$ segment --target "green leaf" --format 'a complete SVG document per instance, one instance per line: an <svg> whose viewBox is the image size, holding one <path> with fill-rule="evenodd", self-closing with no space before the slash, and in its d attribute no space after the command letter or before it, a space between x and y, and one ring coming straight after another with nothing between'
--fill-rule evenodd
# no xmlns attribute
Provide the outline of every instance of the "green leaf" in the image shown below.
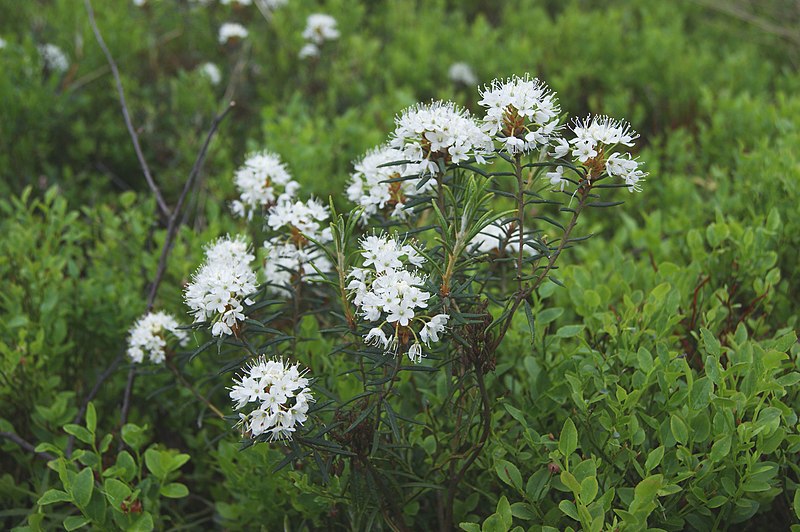
<svg viewBox="0 0 800 532"><path fill-rule="evenodd" d="M581 485L573 475L567 471L562 471L560 475L560 479L562 483L568 487L577 496L581 495Z"/></svg>
<svg viewBox="0 0 800 532"><path fill-rule="evenodd" d="M732 441L732 437L729 435L724 436L713 444L710 453L710 457L712 461L717 462L727 457L730 451Z"/></svg>
<svg viewBox="0 0 800 532"><path fill-rule="evenodd" d="M543 310L536 315L537 320L541 325L545 325L553 321L562 315L565 309L558 307L554 307Z"/></svg>
<svg viewBox="0 0 800 532"><path fill-rule="evenodd" d="M689 407L694 410L703 410L710 404L712 397L713 385L708 377L702 377L693 383L689 396Z"/></svg>
<svg viewBox="0 0 800 532"><path fill-rule="evenodd" d="M73 424L67 424L63 427L65 432L73 436L82 442L92 446L94 439L93 434L88 430L84 427L79 425Z"/></svg>
<svg viewBox="0 0 800 532"><path fill-rule="evenodd" d="M794 494L793 501L793 508L797 517L800 518L800 489L797 489Z"/></svg>
<svg viewBox="0 0 800 532"><path fill-rule="evenodd" d="M507 532L509 527L506 527L501 516L496 513L489 516L484 522L481 528L482 532Z"/></svg>
<svg viewBox="0 0 800 532"><path fill-rule="evenodd" d="M145 432L146 427L140 427L134 424L127 424L122 427L121 434L123 441L134 450L138 451L143 447L147 440Z"/></svg>
<svg viewBox="0 0 800 532"><path fill-rule="evenodd" d="M479 524L467 522L463 522L459 524L460 528L468 532L481 532L481 528Z"/></svg>
<svg viewBox="0 0 800 532"><path fill-rule="evenodd" d="M525 489L527 497L533 502L538 502L544 497L547 492L547 486L551 476L547 468L542 468L532 475L529 478L526 484L526 489Z"/></svg>
<svg viewBox="0 0 800 532"><path fill-rule="evenodd" d="M184 484L176 482L172 482L161 487L160 492L163 496L170 498L182 498L188 496L189 492L188 488Z"/></svg>
<svg viewBox="0 0 800 532"><path fill-rule="evenodd" d="M648 455L645 464L645 468L648 473L650 471L660 464L663 458L665 449L664 450L664 446L660 446L651 451Z"/></svg>
<svg viewBox="0 0 800 532"><path fill-rule="evenodd" d="M707 353L716 356L714 357L719 357L721 352L721 346L719 341L716 337L712 332L705 328L700 329L702 339L705 349Z"/></svg>
<svg viewBox="0 0 800 532"><path fill-rule="evenodd" d="M520 519L527 520L531 520L536 519L536 514L531 509L529 504L522 502L516 502L511 505L511 510L513 517Z"/></svg>
<svg viewBox="0 0 800 532"><path fill-rule="evenodd" d="M133 523L128 527L127 532L150 532L154 529L154 525L153 521L152 516L149 512L143 512L139 518Z"/></svg>
<svg viewBox="0 0 800 532"><path fill-rule="evenodd" d="M532 346L535 341L535 322L531 307L526 299L524 302L524 308L530 332L530 340Z"/></svg>
<svg viewBox="0 0 800 532"><path fill-rule="evenodd" d="M93 471L88 467L81 470L74 478L71 488L72 497L78 507L83 508L89 504L94 486L94 480Z"/></svg>
<svg viewBox="0 0 800 532"><path fill-rule="evenodd" d="M129 486L115 478L105 479L104 486L104 490L109 501L114 509L118 511L121 511L120 507L121 503L131 495L131 490Z"/></svg>
<svg viewBox="0 0 800 532"><path fill-rule="evenodd" d="M508 529L512 526L513 522L513 518L510 504L505 496L501 496L498 502L496 512L501 518L506 529Z"/></svg>
<svg viewBox="0 0 800 532"><path fill-rule="evenodd" d="M512 463L505 460L498 460L495 466L495 469L498 476L502 481L522 492L522 477L517 467Z"/></svg>
<svg viewBox="0 0 800 532"><path fill-rule="evenodd" d="M587 505L591 503L595 498L598 492L599 486L596 477L592 476L584 479L580 484L581 502Z"/></svg>
<svg viewBox="0 0 800 532"><path fill-rule="evenodd" d="M688 441L688 429L685 423L681 418L672 413L670 421L670 426L672 434L676 441L684 445L686 445Z"/></svg>
<svg viewBox="0 0 800 532"><path fill-rule="evenodd" d="M48 489L42 496L38 501L37 504L43 506L60 502L73 502L69 495L65 492L57 489Z"/></svg>
<svg viewBox="0 0 800 532"><path fill-rule="evenodd" d="M146 466L150 473L160 479L166 478L167 470L162 462L162 452L152 448L150 448L145 451L144 456Z"/></svg>
<svg viewBox="0 0 800 532"><path fill-rule="evenodd" d="M86 428L93 434L95 433L96 429L97 420L96 411L94 406L92 402L87 405L86 416Z"/></svg>
<svg viewBox="0 0 800 532"><path fill-rule="evenodd" d="M577 509L575 505L572 501L568 500L561 500L558 506L561 511L566 515L572 519L576 521L580 521L579 515Z"/></svg>
<svg viewBox="0 0 800 532"><path fill-rule="evenodd" d="M578 445L577 441L578 437L576 428L573 422L570 418L567 418L560 435L558 447L563 456L568 457L577 449Z"/></svg>
<svg viewBox="0 0 800 532"><path fill-rule="evenodd" d="M64 529L68 531L72 531L82 527L90 523L90 519L86 517L81 515L82 516L71 516L66 518L63 522Z"/></svg>
<svg viewBox="0 0 800 532"><path fill-rule="evenodd" d="M568 338L576 336L584 329L584 325L566 325L558 329L556 335L561 338Z"/></svg>

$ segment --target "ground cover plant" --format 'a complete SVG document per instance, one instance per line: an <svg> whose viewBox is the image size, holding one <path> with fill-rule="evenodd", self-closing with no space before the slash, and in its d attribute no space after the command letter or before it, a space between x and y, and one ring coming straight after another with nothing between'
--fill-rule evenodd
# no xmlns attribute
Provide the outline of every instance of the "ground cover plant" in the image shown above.
<svg viewBox="0 0 800 532"><path fill-rule="evenodd" d="M795 528L800 520L797 332L799 195L796 5L790 2L515 1L499 3L461 2L254 0L0 1L0 188L0 294L0 520L7 529L572 530L781 530Z"/></svg>

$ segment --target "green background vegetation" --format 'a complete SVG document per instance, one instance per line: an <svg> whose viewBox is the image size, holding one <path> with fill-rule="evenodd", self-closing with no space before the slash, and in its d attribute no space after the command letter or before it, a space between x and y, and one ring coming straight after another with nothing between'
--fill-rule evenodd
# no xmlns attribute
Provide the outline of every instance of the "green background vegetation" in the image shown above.
<svg viewBox="0 0 800 532"><path fill-rule="evenodd" d="M640 156L651 174L641 194L624 195L625 207L591 212L580 222L584 231L598 235L563 256L558 274L566 287L547 284L540 290L533 342L524 315L504 346L489 387L498 400L491 442L466 481L472 493L457 502L457 519L491 531L542 526L594 530L597 515L670 530L723 528L786 529L797 520L800 467L797 318L800 295L800 110L799 41L776 34L797 26L799 12L793 2L762 2L750 16L773 25L767 28L694 2L609 1L327 1L292 0L268 21L255 9L154 0L143 10L123 0L94 1L98 23L117 62L146 157L169 203L173 205L227 89L238 103L220 129L187 210L156 306L183 317L180 290L202 257L202 244L239 227L226 206L235 195L231 175L248 151L264 147L280 153L303 188L348 209L343 193L354 159L386 138L396 113L414 102L443 97L475 110L478 90L448 81L450 63L468 61L481 81L528 72L548 82L572 116L600 113L628 119L642 135ZM146 293L165 234L130 143L106 60L97 46L81 2L0 0L0 67L0 431L63 450L69 424L100 373L125 349L127 329L145 309ZM141 486L156 528L302 529L363 527L358 504L298 467L272 473L283 448L264 444L239 453L237 435L225 423L201 420L204 407L165 370L151 369L137 380L130 420L147 430L126 429L131 460L161 484ZM60 528L63 520L87 514L82 504L36 504L48 489L84 482L46 467L46 461L0 438L0 527ZM124 433L118 423L126 372L124 366L105 383L95 402L97 439L112 434L106 458L125 482L135 477L114 453ZM298 60L306 16L319 10L337 17L342 38L323 47L321 61ZM227 406L228 375L218 378L214 357L199 357L183 369L216 404ZM64 75L44 71L35 46L54 42L66 52L72 65ZM245 23L251 36L238 46L219 46L216 28L226 19ZM346 367L335 359L314 361L342 391L354 383L333 376ZM431 509L422 500L403 507L408 523L426 523ZM312 323L304 323L309 350L321 357L328 345ZM412 430L411 438L427 461L441 442ZM209 60L222 68L223 82L215 88L195 67ZM438 382L421 385L435 408ZM569 478L555 472L574 451ZM191 495L163 487L178 478Z"/></svg>

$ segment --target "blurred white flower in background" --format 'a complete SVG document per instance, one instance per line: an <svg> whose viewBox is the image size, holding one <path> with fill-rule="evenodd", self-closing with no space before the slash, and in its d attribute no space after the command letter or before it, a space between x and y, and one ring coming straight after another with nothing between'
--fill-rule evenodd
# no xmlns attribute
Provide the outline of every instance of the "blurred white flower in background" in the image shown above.
<svg viewBox="0 0 800 532"><path fill-rule="evenodd" d="M455 83L467 86L473 86L477 84L478 80L471 66L464 62L456 62L451 65L448 70L448 76L451 81Z"/></svg>
<svg viewBox="0 0 800 532"><path fill-rule="evenodd" d="M218 85L221 81L222 78L220 69L217 65L213 63L208 62L203 64L199 67L200 72L206 77L207 77L212 85Z"/></svg>
<svg viewBox="0 0 800 532"><path fill-rule="evenodd" d="M173 316L163 312L158 312L147 314L139 319L129 331L128 348L127 353L133 362L142 363L146 354L152 363L162 363L165 359L165 348L167 344L166 333L170 333L181 345L185 345L189 339L186 331L178 329L179 324Z"/></svg>
<svg viewBox="0 0 800 532"><path fill-rule="evenodd" d="M225 44L232 40L234 41L243 39L248 36L248 30L240 24L236 23L227 22L222 24L219 30L219 40L220 44Z"/></svg>
<svg viewBox="0 0 800 532"><path fill-rule="evenodd" d="M51 71L62 73L67 71L69 67L69 61L65 53L57 46L53 44L47 43L38 47L39 52L46 68Z"/></svg>

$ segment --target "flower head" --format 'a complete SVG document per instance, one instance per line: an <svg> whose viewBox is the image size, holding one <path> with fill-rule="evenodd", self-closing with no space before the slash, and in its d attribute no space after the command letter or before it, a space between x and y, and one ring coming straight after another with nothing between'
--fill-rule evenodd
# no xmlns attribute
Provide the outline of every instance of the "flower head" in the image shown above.
<svg viewBox="0 0 800 532"><path fill-rule="evenodd" d="M481 99L478 103L487 108L484 122L486 131L501 142L510 154L523 153L548 146L558 128L559 103L555 95L546 84L527 75L521 78L516 76L505 80L495 80L481 91Z"/></svg>
<svg viewBox="0 0 800 532"><path fill-rule="evenodd" d="M67 71L69 67L69 61L65 53L58 46L48 43L39 46L38 49L41 57L47 70L54 72L62 73Z"/></svg>
<svg viewBox="0 0 800 532"><path fill-rule="evenodd" d="M328 14L315 13L308 16L307 23L302 35L305 40L318 46L327 41L339 39L340 33L337 28L337 20Z"/></svg>
<svg viewBox="0 0 800 532"><path fill-rule="evenodd" d="M234 181L240 194L240 198L232 203L231 207L234 213L251 219L256 209L271 206L279 202L291 200L300 185L293 180L286 167L278 155L267 151L262 151L249 155L242 166L237 170L234 176Z"/></svg>
<svg viewBox="0 0 800 532"><path fill-rule="evenodd" d="M262 356L243 369L243 373L230 389L229 397L234 401L234 408L239 411L252 403L250 412L240 415L240 422L244 432L249 433L253 436L268 435L270 441L286 439L290 439L298 426L306 422L309 403L315 402L304 371L297 364L291 365L281 359L270 359Z"/></svg>
<svg viewBox="0 0 800 532"><path fill-rule="evenodd" d="M134 363L142 363L146 354L152 363L162 363L165 359L165 350L167 343L167 332L176 339L180 345L185 345L189 339L186 332L180 329L177 320L172 316L163 312L147 313L135 322L129 331L128 346L127 354Z"/></svg>
<svg viewBox="0 0 800 532"><path fill-rule="evenodd" d="M607 176L621 178L632 192L641 190L640 183L648 174L639 169L641 163L635 159L628 153L622 153L614 151L619 145L632 147L638 135L626 121L614 119L607 116L590 116L582 120L576 120L572 126L575 137L569 141L572 146L572 156L589 169L589 179L599 178L604 172Z"/></svg>
<svg viewBox="0 0 800 532"><path fill-rule="evenodd" d="M478 80L472 68L468 63L462 62L458 62L451 64L448 70L448 78L454 83L461 84L467 86L473 86L477 84Z"/></svg>
<svg viewBox="0 0 800 532"><path fill-rule="evenodd" d="M445 164L465 162L473 155L478 162L485 163L484 156L493 150L491 139L479 126L467 111L457 106L453 102L435 101L429 104L418 104L407 109L395 119L396 127L389 144L393 148L402 151L405 160L420 164L420 174L438 173L438 161L443 160Z"/></svg>
<svg viewBox="0 0 800 532"><path fill-rule="evenodd" d="M363 268L354 268L349 274L350 282L347 288L365 321L376 323L363 338L366 344L381 347L384 351L398 353L402 348L413 362L419 362L423 356L418 336L428 345L439 340L438 333L442 331L447 315L443 314L432 320L433 328L426 328L432 322L425 320L431 294L423 289L426 279L415 269L423 264L424 260L414 247L385 235L373 236L362 239ZM385 333L389 328L392 333Z"/></svg>
<svg viewBox="0 0 800 532"><path fill-rule="evenodd" d="M209 320L213 323L211 332L213 336L231 335L245 318L243 305L254 303L246 297L256 290L256 275L250 265L255 257L249 252L247 242L241 237L234 238L226 237L218 240L206 248L206 260L195 273L184 294L185 300L196 323Z"/></svg>
<svg viewBox="0 0 800 532"><path fill-rule="evenodd" d="M213 63L208 62L203 64L199 67L199 71L209 80L212 85L218 85L222 79L221 72L218 66Z"/></svg>
<svg viewBox="0 0 800 532"><path fill-rule="evenodd" d="M226 22L222 24L219 30L219 40L220 44L226 44L229 42L235 42L245 38L249 35L247 29L239 23Z"/></svg>
<svg viewBox="0 0 800 532"><path fill-rule="evenodd" d="M376 214L380 211L386 211L389 216L403 218L408 214L404 209L407 196L421 193L430 188L430 181L418 190L419 178L412 178L401 181L387 182L389 180L419 173L417 169L419 165L405 164L390 164L404 160L404 155L400 150L387 146L379 146L369 152L354 165L355 172L351 175L351 183L347 189L348 199L359 205L364 211L364 222L370 216Z"/></svg>

